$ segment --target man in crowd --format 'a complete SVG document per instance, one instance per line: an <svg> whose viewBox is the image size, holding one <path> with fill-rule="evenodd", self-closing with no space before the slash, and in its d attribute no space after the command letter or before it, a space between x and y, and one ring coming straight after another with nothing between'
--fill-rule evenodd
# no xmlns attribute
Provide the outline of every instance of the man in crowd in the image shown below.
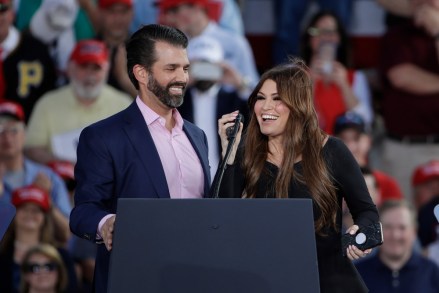
<svg viewBox="0 0 439 293"><path fill-rule="evenodd" d="M70 58L68 73L71 83L48 93L38 102L30 118L28 129L28 135L26 143L26 154L34 160L45 164L55 160L67 160L76 163L76 148L80 132L84 127L126 108L132 101L129 96L113 88L106 83L109 70L108 51L104 43L94 40L86 40L78 42Z"/></svg>
<svg viewBox="0 0 439 293"><path fill-rule="evenodd" d="M208 0L163 0L159 1L159 9L164 13L167 24L176 27L185 33L190 39L201 35L211 37L218 41L223 48L225 62L239 75L239 79L232 78L228 80L223 80L224 84L229 86L240 92L242 98L246 100L250 92L256 84L258 80L258 75L252 51L250 46L247 40L244 36L230 32L222 28L216 23L209 19L208 11L210 4Z"/></svg>
<svg viewBox="0 0 439 293"><path fill-rule="evenodd" d="M53 207L50 212L52 213L55 224L57 238L62 242L66 242L70 236L68 224L68 219L71 209L69 197L66 187L62 179L49 168L34 162L25 157L23 151L25 136L24 112L21 106L12 102L2 102L0 105L0 163L1 183L3 192L0 196L0 200L10 202L14 190L21 187L33 184L45 190L50 196Z"/></svg>
<svg viewBox="0 0 439 293"><path fill-rule="evenodd" d="M378 248L378 253L366 259L356 262L355 264L370 292L439 292L439 269L436 264L424 257L413 249L416 239L416 230L417 226L415 209L407 202L402 200L396 201L392 200L383 203L379 210L380 218L382 225L384 241L382 245Z"/></svg>

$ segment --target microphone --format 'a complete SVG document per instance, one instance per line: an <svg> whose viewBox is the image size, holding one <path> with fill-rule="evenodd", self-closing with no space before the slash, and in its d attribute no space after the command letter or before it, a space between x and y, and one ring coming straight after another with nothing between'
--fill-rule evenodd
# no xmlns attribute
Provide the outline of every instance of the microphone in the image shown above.
<svg viewBox="0 0 439 293"><path fill-rule="evenodd" d="M226 133L228 141L228 144L225 155L218 168L218 171L215 177L213 182L212 187L213 192L211 192L211 197L218 198L220 185L223 177L224 172L226 167L226 163L229 157L238 132L240 128L240 122L244 122L244 118L242 114L238 113L237 117L235 118L234 125L227 128Z"/></svg>
<svg viewBox="0 0 439 293"><path fill-rule="evenodd" d="M242 114L240 113L239 112L236 118L235 117L234 125L227 128L226 130L226 134L229 141L233 138L233 139L237 137L236 136L239 130L241 121L242 122L244 122L244 118Z"/></svg>

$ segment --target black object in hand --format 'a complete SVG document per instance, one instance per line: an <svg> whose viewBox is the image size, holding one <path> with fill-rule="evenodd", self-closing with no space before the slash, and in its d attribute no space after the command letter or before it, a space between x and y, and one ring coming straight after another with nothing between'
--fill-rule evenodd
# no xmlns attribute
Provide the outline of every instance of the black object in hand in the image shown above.
<svg viewBox="0 0 439 293"><path fill-rule="evenodd" d="M231 140L233 138L235 138L238 132L240 127L240 123L245 121L244 120L243 115L240 113L238 113L238 114L234 121L234 125L229 127L226 129L226 133L228 140Z"/></svg>
<svg viewBox="0 0 439 293"><path fill-rule="evenodd" d="M342 236L342 247L343 255L346 256L347 248L350 245L354 245L358 248L363 251L367 249L375 247L381 245L383 242L382 226L380 222L379 222L366 226L360 227L356 234L352 235L347 233Z"/></svg>

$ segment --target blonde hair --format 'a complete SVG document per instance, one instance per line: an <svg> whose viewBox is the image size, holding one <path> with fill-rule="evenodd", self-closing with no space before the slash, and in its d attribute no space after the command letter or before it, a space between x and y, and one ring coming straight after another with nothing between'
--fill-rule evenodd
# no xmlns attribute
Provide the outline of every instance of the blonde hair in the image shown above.
<svg viewBox="0 0 439 293"><path fill-rule="evenodd" d="M29 292L30 288L29 283L25 281L24 275L28 273L25 269L26 265L28 264L29 260L33 255L38 254L44 255L57 265L58 279L56 285L56 292L63 292L67 288L68 278L67 271L63 261L57 249L53 246L49 244L40 244L33 247L25 254L21 267L21 273L20 292L24 293Z"/></svg>

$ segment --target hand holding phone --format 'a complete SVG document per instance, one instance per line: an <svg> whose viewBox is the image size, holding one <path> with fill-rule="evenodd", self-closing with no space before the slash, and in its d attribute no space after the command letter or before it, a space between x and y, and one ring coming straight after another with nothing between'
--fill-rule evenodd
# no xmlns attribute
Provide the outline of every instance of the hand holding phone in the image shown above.
<svg viewBox="0 0 439 293"><path fill-rule="evenodd" d="M319 46L318 51L318 55L319 59L322 63L322 67L321 69L322 73L328 75L332 73L333 69L333 63L335 59L336 55L336 44L332 42L322 42Z"/></svg>
<svg viewBox="0 0 439 293"><path fill-rule="evenodd" d="M366 226L360 227L356 234L352 235L348 233L342 235L342 248L343 256L346 256L347 249L349 245L354 245L358 248L363 251L367 249L375 247L381 245L383 242L382 226L380 222L379 222Z"/></svg>

